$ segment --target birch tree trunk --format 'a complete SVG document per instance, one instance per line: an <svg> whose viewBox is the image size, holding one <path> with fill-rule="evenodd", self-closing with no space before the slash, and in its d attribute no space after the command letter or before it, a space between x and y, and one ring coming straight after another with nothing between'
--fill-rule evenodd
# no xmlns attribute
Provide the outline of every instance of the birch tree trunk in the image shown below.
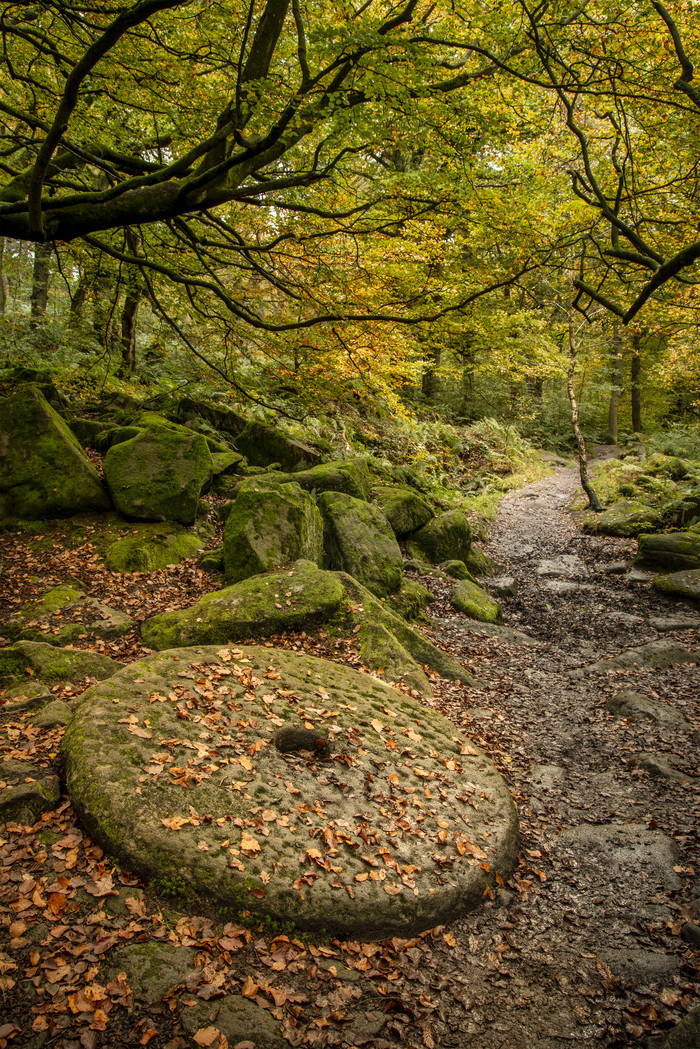
<svg viewBox="0 0 700 1049"><path fill-rule="evenodd" d="M602 512L603 508L590 482L588 474L588 461L584 438L579 425L578 407L574 385L574 377L577 360L578 344L575 322L576 316L573 308L570 304L568 312L569 364L567 375L567 391L570 404L572 427L576 442L581 484L589 502L589 508L596 512Z"/></svg>

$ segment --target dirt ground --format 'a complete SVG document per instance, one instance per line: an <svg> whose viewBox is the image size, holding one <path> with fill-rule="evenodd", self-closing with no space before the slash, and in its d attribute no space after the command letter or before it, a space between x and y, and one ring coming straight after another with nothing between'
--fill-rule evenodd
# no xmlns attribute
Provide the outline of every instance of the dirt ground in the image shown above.
<svg viewBox="0 0 700 1049"><path fill-rule="evenodd" d="M275 1030L291 1045L505 1049L556 1049L579 1042L642 1047L648 1035L664 1033L698 1002L698 899L700 895L698 666L700 615L689 606L672 604L634 572L616 573L635 555L635 542L584 537L569 507L577 487L576 472L560 467L550 478L506 498L488 547L515 592L500 597L510 635L482 633L449 608L449 585L430 581L436 595L431 636L484 682L479 690L437 681L433 703L490 754L518 802L522 837L521 861L513 879L464 919L405 941L311 943L283 930L250 928L180 911L110 862L76 825L67 799L32 827L10 824L0 830L0 1045L69 1048L150 1044L175 1049L198 1045L261 1047L277 1044ZM164 986L130 987L109 968L117 950L158 942L187 963ZM60 728L39 735L5 713L1 752L56 768ZM689 650L683 661L661 670L638 665L588 674L585 666L661 637ZM156 581L126 578L110 602L133 614L148 591L148 615L163 601L178 604L162 573ZM622 690L635 690L656 704L658 720L613 714L605 703ZM12 536L5 548L5 581L17 599L30 596L22 569L22 539ZM356 664L352 644L287 637L279 642ZM265 1019L258 1026L250 1011L231 1022L229 1006L235 999ZM104 597L104 575L80 576L91 592ZM71 569L70 557L44 564L54 579ZM127 661L139 652L133 637L115 655ZM204 584L188 568L190 589Z"/></svg>

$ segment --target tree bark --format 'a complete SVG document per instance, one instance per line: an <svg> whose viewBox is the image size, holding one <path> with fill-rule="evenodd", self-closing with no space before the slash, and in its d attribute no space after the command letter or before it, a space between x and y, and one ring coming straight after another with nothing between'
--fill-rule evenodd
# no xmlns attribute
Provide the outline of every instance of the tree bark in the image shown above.
<svg viewBox="0 0 700 1049"><path fill-rule="evenodd" d="M439 400L440 386L438 374L438 370L441 362L441 348L437 345L431 350L430 359L426 361L426 366L421 379L421 388L424 399L431 403L435 403Z"/></svg>
<svg viewBox="0 0 700 1049"><path fill-rule="evenodd" d="M589 501L589 508L597 512L602 512L603 508L589 480L587 455L584 438L579 425L578 408L574 385L574 376L577 359L578 346L575 325L575 313L572 305L568 312L569 364L567 375L567 391L570 404L572 429L576 440L581 485Z"/></svg>
<svg viewBox="0 0 700 1049"><path fill-rule="evenodd" d="M34 251L34 260L32 278L32 286L30 304L30 330L35 330L41 323L45 317L48 301L50 270L50 259L52 252L52 245L47 242L36 244Z"/></svg>
<svg viewBox="0 0 700 1049"><path fill-rule="evenodd" d="M611 389L608 414L608 434L607 439L609 444L617 444L618 438L619 405L623 389L624 368L623 345L619 322L616 318L613 322L613 350L611 376Z"/></svg>
<svg viewBox="0 0 700 1049"><path fill-rule="evenodd" d="M121 344L122 360L118 375L122 378L128 378L136 369L136 320L141 291L133 283L128 283L121 315Z"/></svg>
<svg viewBox="0 0 700 1049"><path fill-rule="evenodd" d="M633 337L632 347L631 370L631 400L632 428L634 433L639 433L643 432L641 409L641 389L640 384L641 362L641 344L643 336L641 332L637 332Z"/></svg>
<svg viewBox="0 0 700 1049"><path fill-rule="evenodd" d="M4 260L5 238L0 237L0 316L4 316L6 309L8 293L8 284L4 269Z"/></svg>

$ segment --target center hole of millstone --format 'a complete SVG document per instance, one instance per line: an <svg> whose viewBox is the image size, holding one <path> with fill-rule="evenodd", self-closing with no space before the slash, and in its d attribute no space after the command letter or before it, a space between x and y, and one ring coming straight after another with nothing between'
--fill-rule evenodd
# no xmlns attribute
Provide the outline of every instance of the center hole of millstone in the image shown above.
<svg viewBox="0 0 700 1049"><path fill-rule="evenodd" d="M321 732L315 729L310 729L305 726L291 723L285 723L277 728L274 735L274 745L280 753L297 753L310 752L315 758L324 759L330 757L331 747L328 738Z"/></svg>

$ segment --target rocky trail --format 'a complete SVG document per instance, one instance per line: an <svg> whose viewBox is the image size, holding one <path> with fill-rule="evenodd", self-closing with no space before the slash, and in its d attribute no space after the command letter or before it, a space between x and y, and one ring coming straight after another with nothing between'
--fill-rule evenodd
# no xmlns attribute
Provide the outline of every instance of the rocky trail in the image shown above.
<svg viewBox="0 0 700 1049"><path fill-rule="evenodd" d="M435 591L431 636L482 681L478 688L436 681L433 703L492 757L517 800L521 826L521 861L513 878L464 919L413 938L371 942L297 939L291 930L217 923L211 916L175 911L165 896L110 863L78 826L67 799L31 827L7 823L0 837L0 1045L71 1049L150 1044L155 1049L182 1049L197 1045L260 1047L292 1045L501 1049L553 1049L585 1042L606 1046L655 1046L698 1002L700 930L700 799L698 790L700 615L689 606L674 604L651 590L647 575L629 569L637 544L583 536L569 507L577 489L576 471L559 467L551 477L505 498L488 552L502 567L490 586L504 607L503 629L467 621L450 607L448 583L423 579ZM62 728L39 731L4 711L0 748L4 757L28 758L55 769ZM289 635L275 642L356 664L351 646ZM138 603L124 583L123 610ZM132 659L138 646L132 639L120 658ZM20 565L15 542L5 564Z"/></svg>

